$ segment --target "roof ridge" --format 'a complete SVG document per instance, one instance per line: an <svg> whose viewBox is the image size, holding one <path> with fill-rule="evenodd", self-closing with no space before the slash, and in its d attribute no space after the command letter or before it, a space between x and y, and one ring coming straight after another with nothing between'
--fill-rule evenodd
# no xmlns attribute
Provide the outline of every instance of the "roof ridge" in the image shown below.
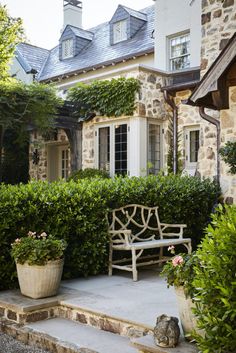
<svg viewBox="0 0 236 353"><path fill-rule="evenodd" d="M45 49L47 48L40 47L36 45L34 45L30 43L24 42L22 42L17 45L21 45L21 44L33 47L43 50L50 52L49 51L51 50L49 49Z"/></svg>

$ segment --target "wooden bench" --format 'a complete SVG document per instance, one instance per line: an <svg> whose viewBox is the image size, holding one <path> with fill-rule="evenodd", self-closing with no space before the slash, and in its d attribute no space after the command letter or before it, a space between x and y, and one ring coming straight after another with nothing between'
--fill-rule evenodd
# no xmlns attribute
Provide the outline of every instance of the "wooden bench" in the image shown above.
<svg viewBox="0 0 236 353"><path fill-rule="evenodd" d="M192 251L190 238L183 238L183 230L187 226L184 224L168 224L160 222L158 214L158 207L148 207L135 204L131 204L111 211L109 217L110 250L109 251L109 275L112 275L113 268L129 271L133 272L133 280L137 282L138 276L137 267L147 265L164 262L168 259L163 256L163 248L180 244L184 245L189 253ZM131 258L124 258L117 260L113 260L114 251L130 251L132 256ZM146 249L154 249L159 248L158 254L146 256L145 257L141 256Z"/></svg>

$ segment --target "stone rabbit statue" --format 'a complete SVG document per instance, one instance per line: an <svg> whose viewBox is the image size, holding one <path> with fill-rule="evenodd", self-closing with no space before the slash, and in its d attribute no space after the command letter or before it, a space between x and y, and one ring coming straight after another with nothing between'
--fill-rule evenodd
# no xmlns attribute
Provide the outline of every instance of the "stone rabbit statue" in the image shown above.
<svg viewBox="0 0 236 353"><path fill-rule="evenodd" d="M178 323L178 318L169 316L162 314L161 316L157 317L156 325L154 329L154 341L157 346L164 347L168 347L172 348L177 346L179 341L180 331Z"/></svg>

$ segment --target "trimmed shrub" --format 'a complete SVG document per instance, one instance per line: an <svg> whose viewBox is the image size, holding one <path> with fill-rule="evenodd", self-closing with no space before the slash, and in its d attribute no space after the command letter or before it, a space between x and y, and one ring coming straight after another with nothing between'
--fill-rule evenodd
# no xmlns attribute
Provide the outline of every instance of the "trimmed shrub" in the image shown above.
<svg viewBox="0 0 236 353"><path fill-rule="evenodd" d="M219 189L216 184L207 180L201 181L197 178L172 176L151 176L142 178L86 179L76 182L72 181L66 182L61 181L52 183L42 182L32 182L25 185L14 186L1 184L0 189L0 246L1 250L0 263L0 289L13 287L16 278L15 265L10 256L11 243L17 238L21 237L33 230L39 233L43 231L56 237L66 239L68 246L65 255L64 278L69 278L92 274L107 272L108 255L107 210L131 203L137 203L151 206L158 205L161 221L169 223L186 223L188 227L184 235L191 237L194 244L199 243L203 233L202 231L208 223L210 214L219 194Z"/></svg>
<svg viewBox="0 0 236 353"><path fill-rule="evenodd" d="M236 266L236 206L226 207L225 213L220 206L219 213L214 215L212 223L207 228L207 234L205 238L197 251L197 256L201 265L196 267L196 275L193 283L197 292L195 298L197 302L197 307L195 311L199 328L205 331L204 337L196 335L196 339L202 353L232 353L236 352L236 273L235 275Z"/></svg>
<svg viewBox="0 0 236 353"><path fill-rule="evenodd" d="M73 181L77 181L81 179L90 178L88 179L95 178L105 178L105 179L109 178L109 174L104 170L101 170L93 168L85 168L85 169L72 172L68 179L68 181L75 180Z"/></svg>

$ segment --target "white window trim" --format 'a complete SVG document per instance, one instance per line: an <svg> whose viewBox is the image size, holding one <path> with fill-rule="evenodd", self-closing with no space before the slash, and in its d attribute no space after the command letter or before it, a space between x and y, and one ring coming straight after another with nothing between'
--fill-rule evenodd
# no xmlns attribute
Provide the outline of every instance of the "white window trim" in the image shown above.
<svg viewBox="0 0 236 353"><path fill-rule="evenodd" d="M58 170L59 178L67 179L69 177L70 171L70 152L69 145L62 145L58 147ZM62 153L63 149L65 152L67 149L68 153L68 173L67 177L62 178Z"/></svg>
<svg viewBox="0 0 236 353"><path fill-rule="evenodd" d="M149 173L148 163L149 161L149 125L158 125L160 128L160 171L163 167L163 124L154 120L149 119L147 122L147 176Z"/></svg>
<svg viewBox="0 0 236 353"><path fill-rule="evenodd" d="M190 40L190 31L184 31L186 32L176 33L172 35L167 37L167 43L168 47L167 54L167 59L168 61L167 66L169 69L169 71L176 71L172 69L171 61L176 58L179 58L187 56L188 55L191 59L191 55L190 50L189 48L189 53L187 55L185 54L181 55L177 57L171 57L171 40L178 38L180 38L188 35L189 37L189 42ZM186 67L179 70L183 70L189 67ZM190 44L191 46L191 41Z"/></svg>
<svg viewBox="0 0 236 353"><path fill-rule="evenodd" d="M72 38L69 39L66 39L62 41L62 59L65 59L73 57L74 47L73 49L74 43ZM66 48L67 44L70 47ZM67 52L66 50L67 48Z"/></svg>
<svg viewBox="0 0 236 353"><path fill-rule="evenodd" d="M196 162L190 162L190 132L195 131L199 131L199 135L200 133L200 126L191 126L193 127L187 126L189 127L185 127L184 132L185 151L185 169L189 170L194 169L196 169L198 161ZM199 137L200 139L200 136Z"/></svg>
<svg viewBox="0 0 236 353"><path fill-rule="evenodd" d="M118 120L116 121L111 123L107 123L97 124L95 127L95 166L98 170L99 166L99 129L102 128L106 127L110 127L110 176L114 178L115 172L115 126L117 125L121 125L126 124L127 126L127 175L129 175L130 171L130 125L128 120Z"/></svg>
<svg viewBox="0 0 236 353"><path fill-rule="evenodd" d="M113 31L112 29L113 35L113 44L114 44L127 40L127 20L120 20L122 21L117 21L117 22L113 24ZM118 35L116 31L116 27L117 29L119 25L120 27L120 31L122 32Z"/></svg>

